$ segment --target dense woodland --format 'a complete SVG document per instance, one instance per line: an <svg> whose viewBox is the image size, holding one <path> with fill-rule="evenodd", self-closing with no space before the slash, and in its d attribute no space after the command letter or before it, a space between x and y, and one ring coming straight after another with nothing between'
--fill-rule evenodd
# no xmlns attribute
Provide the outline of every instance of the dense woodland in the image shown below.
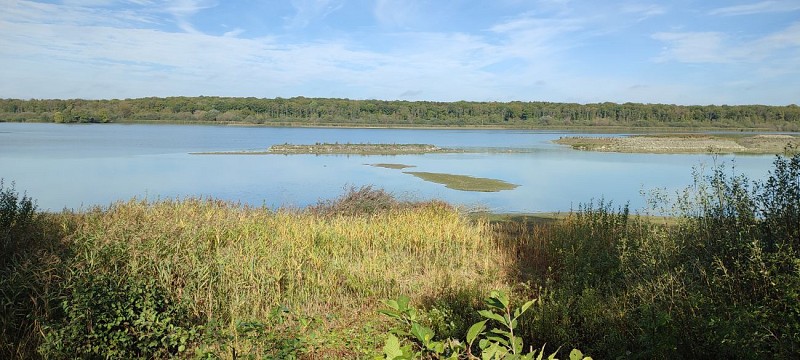
<svg viewBox="0 0 800 360"><path fill-rule="evenodd" d="M518 128L533 128L574 126L679 127L748 128L787 131L800 131L800 109L797 105L779 106L753 105L717 105L693 106L629 103L619 104L610 102L593 104L534 102L450 102L359 100L294 97L289 99L278 98L272 99L213 97L202 96L111 100L36 100L0 99L0 121L73 122L126 122L149 121L242 123L288 126L491 126Z"/></svg>

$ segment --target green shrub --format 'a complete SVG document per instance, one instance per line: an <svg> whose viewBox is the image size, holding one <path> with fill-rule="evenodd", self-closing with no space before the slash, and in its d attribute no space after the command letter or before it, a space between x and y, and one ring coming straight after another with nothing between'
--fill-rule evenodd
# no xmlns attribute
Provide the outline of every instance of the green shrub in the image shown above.
<svg viewBox="0 0 800 360"><path fill-rule="evenodd" d="M408 297L402 296L395 300L384 301L385 308L379 312L395 320L399 325L392 329L384 345L382 359L393 360L418 359L458 359L462 358L475 359L541 359L544 355L544 346L540 349L536 349L531 346L525 349L523 338L515 332L524 313L535 304L536 300L529 301L514 309L509 298L503 291L494 291L483 301L488 308L477 312L484 320L473 324L459 337L436 340L435 332L430 328L420 324L419 311L411 305ZM592 360L575 349L570 354L570 360ZM549 359L554 359L557 352L550 354Z"/></svg>
<svg viewBox="0 0 800 360"><path fill-rule="evenodd" d="M70 292L62 301L63 318L46 326L44 341L39 350L43 357L54 359L91 358L163 358L181 353L200 338L202 328L195 325L182 306L168 297L167 292L151 280L101 272L86 271L76 274L67 286Z"/></svg>
<svg viewBox="0 0 800 360"><path fill-rule="evenodd" d="M16 232L28 225L32 224L34 220L36 212L36 207L32 199L24 194L21 198L16 191L13 182L10 188L6 188L2 179L0 179L0 238L3 242L3 247L9 247L13 241L13 237L17 236Z"/></svg>

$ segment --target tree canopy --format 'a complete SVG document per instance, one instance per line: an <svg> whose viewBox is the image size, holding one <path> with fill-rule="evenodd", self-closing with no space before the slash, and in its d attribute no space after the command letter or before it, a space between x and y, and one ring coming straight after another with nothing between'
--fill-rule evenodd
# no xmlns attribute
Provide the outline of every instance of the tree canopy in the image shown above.
<svg viewBox="0 0 800 360"><path fill-rule="evenodd" d="M679 127L743 128L788 131L800 131L800 109L797 105L779 106L755 105L677 105L628 103L620 104L611 102L587 104L541 102L449 102L360 100L298 97L268 99L248 97L199 97L144 98L119 100L45 99L0 99L0 121L79 122L116 122L149 121L183 122L244 123L283 126L493 126L513 128L532 128L578 126Z"/></svg>

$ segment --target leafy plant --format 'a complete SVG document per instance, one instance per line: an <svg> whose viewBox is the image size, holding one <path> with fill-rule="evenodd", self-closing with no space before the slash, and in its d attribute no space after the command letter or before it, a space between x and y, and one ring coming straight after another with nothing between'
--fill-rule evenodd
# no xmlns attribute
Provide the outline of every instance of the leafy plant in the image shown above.
<svg viewBox="0 0 800 360"><path fill-rule="evenodd" d="M91 358L146 358L163 357L182 353L201 336L202 327L193 325L191 320L180 303L174 303L154 281L141 280L136 278L102 273L81 272L71 285L71 294L62 301L63 319L46 327L46 336L39 350L45 358L66 359L78 357Z"/></svg>
<svg viewBox="0 0 800 360"><path fill-rule="evenodd" d="M395 300L383 301L387 308L379 311L399 322L401 326L393 328L388 336L383 349L383 359L392 360L417 359L423 358L432 359L458 359L462 358L487 360L492 359L542 359L544 355L544 346L540 349L531 348L525 353L523 339L514 334L519 319L537 300L530 300L518 308L512 309L509 298L503 291L492 291L489 297L484 300L489 309L477 311L485 319L472 325L465 335L466 343L450 338L440 341L434 341L435 332L429 328L419 324L418 311L410 305L410 298L402 296ZM575 348L570 354L570 360L591 359ZM555 359L557 351L548 356L548 359ZM489 328L486 324L495 324L499 326ZM477 355L473 351L477 344Z"/></svg>
<svg viewBox="0 0 800 360"><path fill-rule="evenodd" d="M36 207L32 199L24 194L20 197L19 193L17 192L13 183L10 187L6 188L2 179L0 179L0 238L5 246L12 240L10 238L14 229L23 227L33 222L36 211Z"/></svg>

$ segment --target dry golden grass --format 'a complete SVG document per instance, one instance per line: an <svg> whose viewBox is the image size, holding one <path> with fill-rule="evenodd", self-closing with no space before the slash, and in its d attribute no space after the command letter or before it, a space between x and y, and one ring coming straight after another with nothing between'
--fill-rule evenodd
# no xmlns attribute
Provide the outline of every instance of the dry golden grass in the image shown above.
<svg viewBox="0 0 800 360"><path fill-rule="evenodd" d="M76 228L71 237L81 251L82 262L88 267L120 267L117 271L155 278L177 298L187 300L195 317L221 322L232 329L239 321L266 320L277 305L287 306L296 313L325 320L326 332L352 331L354 324L366 324L379 318L374 311L380 300L404 294L416 300L434 298L442 293L464 291L486 291L507 288L507 259L501 246L493 239L489 226L481 220L471 220L446 204L434 202L411 207L403 207L361 216L321 216L309 211L250 208L218 201L189 199L181 201L163 201L152 203L134 200L70 218ZM100 254L101 249L114 249L112 259ZM237 344L240 348L247 349L247 344Z"/></svg>

